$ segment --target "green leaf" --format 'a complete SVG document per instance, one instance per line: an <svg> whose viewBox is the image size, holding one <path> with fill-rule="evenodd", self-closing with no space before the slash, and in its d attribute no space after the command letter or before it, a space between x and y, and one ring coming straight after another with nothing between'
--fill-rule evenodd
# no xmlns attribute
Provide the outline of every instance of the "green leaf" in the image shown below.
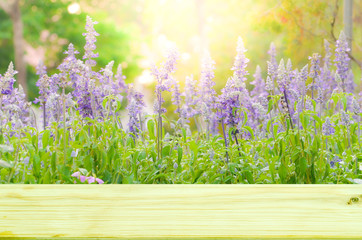
<svg viewBox="0 0 362 240"><path fill-rule="evenodd" d="M180 163L182 159L183 154L183 150L182 147L178 146L177 150L178 154L178 164L180 167Z"/></svg>
<svg viewBox="0 0 362 240"><path fill-rule="evenodd" d="M248 119L248 117L247 112L243 110L243 116L244 114L243 122L242 126L244 126L246 123Z"/></svg>
<svg viewBox="0 0 362 240"><path fill-rule="evenodd" d="M251 135L251 139L254 139L254 134L252 128L249 126L244 126L243 128L248 131Z"/></svg>
<svg viewBox="0 0 362 240"><path fill-rule="evenodd" d="M320 127L321 125L322 127L322 122L320 118L318 117L320 116L314 115L311 116L316 120Z"/></svg>
<svg viewBox="0 0 362 240"><path fill-rule="evenodd" d="M287 173L287 169L285 165L283 164L285 163L281 163L278 170L278 173L281 180L281 183L285 183L286 181Z"/></svg>
<svg viewBox="0 0 362 240"><path fill-rule="evenodd" d="M278 125L274 125L273 128L273 132L275 139L277 137L278 129Z"/></svg>
<svg viewBox="0 0 362 240"><path fill-rule="evenodd" d="M299 162L300 166L300 171L301 175L305 176L304 175L306 174L307 166L308 168L307 159L304 157L300 159L300 164Z"/></svg>
<svg viewBox="0 0 362 240"><path fill-rule="evenodd" d="M150 138L151 139L153 139L154 141L155 137L155 123L153 119L150 119L149 121L148 119L147 126Z"/></svg>
<svg viewBox="0 0 362 240"><path fill-rule="evenodd" d="M267 114L269 114L273 107L273 99L271 98L268 103L268 110Z"/></svg>
<svg viewBox="0 0 362 240"><path fill-rule="evenodd" d="M49 130L45 130L43 133L42 140L42 145L43 149L46 149L49 143L50 132Z"/></svg>
<svg viewBox="0 0 362 240"><path fill-rule="evenodd" d="M245 172L245 176L249 184L254 184L253 174L249 171L245 171L244 174Z"/></svg>
<svg viewBox="0 0 362 240"><path fill-rule="evenodd" d="M186 138L187 136L185 128L182 128L182 133L184 142L186 143Z"/></svg>
<svg viewBox="0 0 362 240"><path fill-rule="evenodd" d="M163 147L162 152L162 157L166 157L170 155L171 146L169 145L167 145Z"/></svg>
<svg viewBox="0 0 362 240"><path fill-rule="evenodd" d="M93 158L89 155L87 155L84 160L84 166L87 170L87 171L91 172L93 167Z"/></svg>

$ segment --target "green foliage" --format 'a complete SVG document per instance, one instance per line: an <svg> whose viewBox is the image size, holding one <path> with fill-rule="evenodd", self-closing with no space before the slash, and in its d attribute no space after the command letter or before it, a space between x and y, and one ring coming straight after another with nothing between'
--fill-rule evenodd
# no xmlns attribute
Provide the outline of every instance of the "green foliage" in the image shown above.
<svg viewBox="0 0 362 240"><path fill-rule="evenodd" d="M27 1L21 1L21 9L24 28L24 37L26 42L33 48L43 48L45 51L45 63L50 74L55 73L55 67L59 65L64 57L63 52L66 50L69 43L73 43L74 47L80 52L79 57L83 56L85 40L82 34L84 31L84 20L89 13L83 11L79 14L69 14L67 7L74 1L66 0L57 0L53 1L43 0L29 0ZM131 33L125 30L122 30L112 22L102 20L108 17L103 11L92 6L88 6L88 9L92 9L92 15L96 15L99 22L95 27L96 30L102 37L97 40L97 52L103 52L97 59L98 65L98 69L104 67L110 58L115 61L115 68L119 64L127 62L127 66L123 66L123 73L128 76L127 82L132 82L135 77L140 74L140 69L137 65L138 58L138 52L130 46L137 38L136 33ZM0 8L0 55L2 56L0 60L0 72L5 72L10 60L14 62L14 54L12 38L13 34L12 23L9 16ZM38 77L35 74L35 66L28 66L27 71L28 73L29 99L34 100L37 96L37 89L35 85ZM126 24L122 29L128 29ZM86 2L79 2L86 5Z"/></svg>
<svg viewBox="0 0 362 240"><path fill-rule="evenodd" d="M74 120L71 126L76 130L67 135L69 142L64 150L62 130L56 124L40 132L33 128L28 127L17 133L21 138L5 134L5 144L0 145L0 183L82 183L78 178L70 176L75 172L79 172L85 176L94 176L103 180L107 183L214 183L289 183L353 183L353 179L361 178L361 174L354 174L356 160L360 162L362 158L359 153L357 129L353 128L350 148L345 136L347 129L343 127L337 127L339 119L335 117L336 133L332 136L323 136L321 132L313 137L314 128L313 124L305 124L306 128L284 132L279 132L276 124L270 137L260 139L252 133L251 129L244 125L243 132L251 134L251 138L240 138L244 133L238 134L239 146L231 139L228 151L230 161L226 163L224 143L221 136L209 137L196 135L166 134L162 142L163 147L160 160L157 157L154 119L150 118L147 123L148 131L137 138L126 133L122 129L118 129L111 118L103 122L89 119L87 123L83 121ZM301 115L304 122L310 123L314 118L318 122L317 126L325 120L317 118L315 113L304 111ZM336 161L337 157L341 162Z"/></svg>

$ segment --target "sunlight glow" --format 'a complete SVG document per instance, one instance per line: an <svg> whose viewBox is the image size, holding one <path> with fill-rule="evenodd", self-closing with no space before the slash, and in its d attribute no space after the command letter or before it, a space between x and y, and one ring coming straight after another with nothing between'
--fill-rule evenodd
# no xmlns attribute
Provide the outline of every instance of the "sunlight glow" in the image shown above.
<svg viewBox="0 0 362 240"><path fill-rule="evenodd" d="M136 82L140 84L147 85L149 85L153 83L154 81L154 79L150 71L148 70L144 70L140 76L136 78Z"/></svg>
<svg viewBox="0 0 362 240"><path fill-rule="evenodd" d="M80 11L80 6L79 4L74 2L75 3L70 4L67 9L69 10L67 11L71 14L80 14L81 10Z"/></svg>

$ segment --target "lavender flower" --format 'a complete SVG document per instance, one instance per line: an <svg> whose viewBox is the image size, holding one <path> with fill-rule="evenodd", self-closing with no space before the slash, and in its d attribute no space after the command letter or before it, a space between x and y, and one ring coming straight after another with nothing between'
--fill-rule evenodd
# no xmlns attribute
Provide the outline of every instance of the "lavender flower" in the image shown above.
<svg viewBox="0 0 362 240"><path fill-rule="evenodd" d="M162 103L164 103L164 100L162 96L162 92L165 91L170 91L170 85L171 81L170 75L175 72L176 68L176 62L179 57L179 52L175 49L168 49L166 57L166 61L162 64L160 68L153 66L152 71L151 71L153 76L155 77L157 82L156 87L155 94L156 92L156 98L154 108L155 112L161 115L161 114L166 112L166 109L162 107Z"/></svg>
<svg viewBox="0 0 362 240"><path fill-rule="evenodd" d="M243 41L241 37L238 37L237 48L237 54L235 58L233 67L230 69L234 71L234 78L235 78L237 82L245 82L246 80L246 75L248 75L248 71L246 70L247 64L249 61L250 60L245 57L245 53L247 50L245 49Z"/></svg>
<svg viewBox="0 0 362 240"><path fill-rule="evenodd" d="M14 67L12 62L10 62L7 71L4 76L1 76L0 74L0 93L4 95L9 95L11 94L13 90L13 86L16 80L15 81L14 75L18 73L14 69Z"/></svg>
<svg viewBox="0 0 362 240"><path fill-rule="evenodd" d="M57 83L54 81L54 77L49 78L46 71L46 68L41 61L38 65L37 68L37 73L39 77L38 81L37 81L36 85L39 89L39 97L35 99L34 103L39 103L43 106L50 95L56 93L58 89Z"/></svg>
<svg viewBox="0 0 362 240"><path fill-rule="evenodd" d="M184 91L183 96L185 100L185 103L182 108L182 114L181 114L183 118L188 119L194 117L198 112L196 108L197 108L198 98L198 93L196 87L197 82L194 80L192 74L190 77L186 77L185 87Z"/></svg>
<svg viewBox="0 0 362 240"><path fill-rule="evenodd" d="M332 54L331 52L330 43L325 38L324 43L325 55L323 61L325 66L326 64L327 68L329 68L331 64L331 58Z"/></svg>
<svg viewBox="0 0 362 240"><path fill-rule="evenodd" d="M343 109L341 112L341 124L344 126L348 127L352 122L350 119L350 117L348 113L346 113Z"/></svg>
<svg viewBox="0 0 362 240"><path fill-rule="evenodd" d="M347 77L344 83L344 88L347 93L353 93L356 85L354 81L354 75L351 69L347 72Z"/></svg>
<svg viewBox="0 0 362 240"><path fill-rule="evenodd" d="M3 106L2 110L3 112L3 116L0 116L1 117L5 116L5 119L2 120L2 124L11 123L11 129L19 129L25 126L33 125L30 118L30 107L31 103L26 100L26 96L20 84L19 88L15 88L11 93L3 96Z"/></svg>
<svg viewBox="0 0 362 240"><path fill-rule="evenodd" d="M262 80L261 69L259 65L257 65L255 73L253 76L254 78L254 82L253 80L250 84L254 85L254 89L252 90L250 94L254 97L257 96L257 97L262 96L266 96L267 94L267 92L265 90L265 83L263 79Z"/></svg>
<svg viewBox="0 0 362 240"><path fill-rule="evenodd" d="M124 76L122 72L122 67L120 63L117 68L117 71L115 77L116 80L114 88L118 88L120 92L126 92L127 90L127 84L125 82L126 76Z"/></svg>
<svg viewBox="0 0 362 240"><path fill-rule="evenodd" d="M317 78L319 76L320 66L319 67L320 63L320 58L321 56L317 53L313 53L313 55L312 56L308 58L311 62L310 74L308 75L312 78Z"/></svg>
<svg viewBox="0 0 362 240"><path fill-rule="evenodd" d="M333 135L335 132L335 130L333 126L330 121L329 117L328 116L325 120L325 121L322 126L322 131L323 135L328 136Z"/></svg>
<svg viewBox="0 0 362 240"><path fill-rule="evenodd" d="M179 81L174 78L171 78L171 80L173 83L172 100L173 103L176 107L175 113L178 113L181 119L181 98L180 87L178 82Z"/></svg>
<svg viewBox="0 0 362 240"><path fill-rule="evenodd" d="M351 112L352 112L357 115L361 113L361 109L360 105L356 99L354 98L352 99L351 108Z"/></svg>
<svg viewBox="0 0 362 240"><path fill-rule="evenodd" d="M281 60L278 67L277 74L277 82L280 90L283 91L285 88L287 84L287 74L285 66L284 61L282 58Z"/></svg>
<svg viewBox="0 0 362 240"><path fill-rule="evenodd" d="M334 159L330 161L330 165L333 169L335 167L335 163L339 163L342 162L342 158L341 160L338 156L336 156L333 158Z"/></svg>
<svg viewBox="0 0 362 240"><path fill-rule="evenodd" d="M277 66L278 66L276 58L276 49L274 44L273 41L270 45L270 47L268 51L269 57L270 55L270 66L273 67L273 71L275 69L276 71Z"/></svg>
<svg viewBox="0 0 362 240"><path fill-rule="evenodd" d="M238 97L239 97L238 91L236 89L234 84L234 80L233 78L229 78L225 87L221 90L222 94L218 97L217 102L218 100L217 109L218 109L217 116L219 120L223 120L223 124L227 124L231 127L236 127L240 121L240 117L236 110L238 109L240 105Z"/></svg>
<svg viewBox="0 0 362 240"><path fill-rule="evenodd" d="M39 61L39 62L36 68L36 74L41 77L42 75L47 74L46 70L46 66L44 65L43 61Z"/></svg>
<svg viewBox="0 0 362 240"><path fill-rule="evenodd" d="M139 131L140 131L140 124L141 119L140 118L142 111L142 110L145 105L143 101L143 95L140 93L135 91L133 85L131 84L129 85L128 96L128 103L127 108L129 117L128 128L129 126L129 131L136 136L137 136Z"/></svg>
<svg viewBox="0 0 362 240"><path fill-rule="evenodd" d="M85 53L82 59L86 59L85 64L90 67L94 66L96 65L96 61L92 59L98 57L98 53L96 53L92 52L96 49L95 41L96 43L96 36L100 36L99 35L96 31L95 32L94 25L98 23L95 21L93 22L92 18L88 16L87 15L86 21L86 25L85 30L86 28L86 33L83 33L83 36L85 36L86 42L85 47L84 45Z"/></svg>
<svg viewBox="0 0 362 240"><path fill-rule="evenodd" d="M271 78L269 77L271 76L267 76L265 88L265 90L270 91L274 90L273 89L273 82Z"/></svg>
<svg viewBox="0 0 362 240"><path fill-rule="evenodd" d="M72 43L71 42L68 46L68 50L63 53L67 55L63 61L58 67L58 70L60 70L59 85L60 88L64 88L68 86L71 83L73 83L73 87L75 87L78 80L78 71L79 73L78 66L78 59L74 56L80 52L76 51ZM68 75L71 82L68 82L67 79Z"/></svg>
<svg viewBox="0 0 362 240"><path fill-rule="evenodd" d="M201 70L201 75L199 88L200 96L200 104L201 110L200 110L206 122L211 122L211 118L213 109L215 108L216 94L215 90L213 88L215 84L213 80L215 76L213 71L215 67L214 68L215 63L211 58L209 54L210 53L206 53L203 60Z"/></svg>
<svg viewBox="0 0 362 240"><path fill-rule="evenodd" d="M336 42L335 56L335 60L334 60L338 75L340 76L343 82L347 79L348 70L349 70L350 59L348 55L348 53L350 50L349 45L348 47L348 42L344 33L342 31L339 37L339 38Z"/></svg>

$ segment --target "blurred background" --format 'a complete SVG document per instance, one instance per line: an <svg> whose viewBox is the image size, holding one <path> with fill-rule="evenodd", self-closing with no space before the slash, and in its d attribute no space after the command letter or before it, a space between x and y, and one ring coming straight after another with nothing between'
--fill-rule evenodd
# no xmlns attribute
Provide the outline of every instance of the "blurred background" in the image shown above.
<svg viewBox="0 0 362 240"><path fill-rule="evenodd" d="M145 91L148 103L152 101L154 82L149 70L153 63L162 61L165 48L172 43L176 44L181 54L175 75L182 86L186 76L193 75L195 79L199 78L202 53L204 49L208 49L216 63L215 76L217 93L224 86L228 77L232 75L231 67L236 53L237 36L242 36L247 51L246 55L250 60L248 66L249 76L248 81L252 81L256 66L260 64L265 78L266 74L266 62L269 57L267 53L271 42L275 44L277 51L277 60L291 58L294 67L300 68L308 63L308 57L317 52L324 55L323 43L326 38L332 45L344 27L344 0L227 0L54 0L0 0L0 73L4 74L10 61L14 62L18 71L17 80L26 86L29 100L33 100L37 95L35 68L39 61L43 61L51 74L56 72L56 68L64 57L63 53L70 41L80 53L77 57L82 58L85 41L83 35L86 16L90 16L100 24L95 25L95 29L100 35L97 39L98 69L103 68L109 61L114 60L116 65L122 64L127 83L134 82ZM351 24L353 32L352 55L355 60L352 64L356 83L361 83L362 39L362 1L354 0L352 9ZM165 105L172 108L168 100ZM361 90L360 85L357 90Z"/></svg>

